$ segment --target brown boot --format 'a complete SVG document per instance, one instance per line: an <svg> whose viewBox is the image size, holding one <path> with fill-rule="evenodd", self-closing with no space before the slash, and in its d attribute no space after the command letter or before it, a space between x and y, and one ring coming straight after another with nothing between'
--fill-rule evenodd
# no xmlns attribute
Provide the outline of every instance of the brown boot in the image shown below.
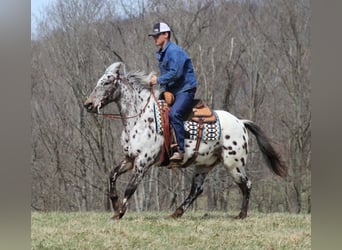
<svg viewBox="0 0 342 250"><path fill-rule="evenodd" d="M182 161L184 157L182 152L177 151L170 157L170 161Z"/></svg>

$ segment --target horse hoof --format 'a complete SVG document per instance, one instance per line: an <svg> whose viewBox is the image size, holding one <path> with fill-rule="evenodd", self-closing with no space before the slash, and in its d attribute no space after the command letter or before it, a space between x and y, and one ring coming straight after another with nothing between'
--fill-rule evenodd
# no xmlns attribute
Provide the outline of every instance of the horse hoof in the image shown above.
<svg viewBox="0 0 342 250"><path fill-rule="evenodd" d="M117 213L113 215L112 220L119 220L123 217L124 213Z"/></svg>
<svg viewBox="0 0 342 250"><path fill-rule="evenodd" d="M248 214L240 212L238 216L235 217L235 219L244 219L248 216L246 215Z"/></svg>
<svg viewBox="0 0 342 250"><path fill-rule="evenodd" d="M118 214L116 214L110 218L113 220L119 220L120 218Z"/></svg>
<svg viewBox="0 0 342 250"><path fill-rule="evenodd" d="M169 218L176 219L178 218L176 214L174 213L173 213L169 215Z"/></svg>
<svg viewBox="0 0 342 250"><path fill-rule="evenodd" d="M177 208L179 209L175 209L177 210L168 217L170 217L174 219L176 219L182 216L184 212L184 210L180 208Z"/></svg>

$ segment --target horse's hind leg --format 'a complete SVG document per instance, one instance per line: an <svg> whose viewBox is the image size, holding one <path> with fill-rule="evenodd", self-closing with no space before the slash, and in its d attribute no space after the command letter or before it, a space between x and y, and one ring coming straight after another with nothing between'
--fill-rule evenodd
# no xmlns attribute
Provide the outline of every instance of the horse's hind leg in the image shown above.
<svg viewBox="0 0 342 250"><path fill-rule="evenodd" d="M238 167L234 167L230 172L232 175L236 184L238 185L242 193L242 203L241 210L239 214L236 218L243 219L247 217L247 213L249 205L249 201L252 183L251 182L248 178L246 174L245 169L242 165Z"/></svg>
<svg viewBox="0 0 342 250"><path fill-rule="evenodd" d="M249 181L244 181L240 183L237 184L242 192L243 198L242 203L241 210L237 218L242 219L246 218L247 217L247 213L249 205L249 201L251 188L251 182Z"/></svg>
<svg viewBox="0 0 342 250"><path fill-rule="evenodd" d="M181 205L181 206L176 209L175 212L170 215L170 217L175 218L181 217L183 214L193 202L203 191L203 187L204 181L207 175L211 168L204 168L196 167L193 175L192 182L191 190L188 196Z"/></svg>
<svg viewBox="0 0 342 250"><path fill-rule="evenodd" d="M109 180L110 188L109 192L109 196L111 200L112 204L112 206L115 212L119 212L118 211L122 204L121 203L119 200L119 197L116 188L116 181L119 176L124 173L132 169L133 165L131 160L130 159L126 159L122 161L121 161L120 165L114 168L113 169L110 173Z"/></svg>

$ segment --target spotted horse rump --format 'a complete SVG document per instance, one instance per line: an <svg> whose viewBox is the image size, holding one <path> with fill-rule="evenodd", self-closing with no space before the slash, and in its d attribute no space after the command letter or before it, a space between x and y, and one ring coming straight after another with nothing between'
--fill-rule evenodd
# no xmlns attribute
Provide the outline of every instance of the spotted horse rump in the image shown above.
<svg viewBox="0 0 342 250"><path fill-rule="evenodd" d="M121 145L124 153L124 157L118 166L113 168L109 176L109 196L114 212L113 219L121 219L126 212L131 198L143 178L151 167L159 164L165 137L165 129L161 135L163 122L155 110L159 103L156 97L160 94L158 89L150 84L150 79L155 73L146 74L140 71L125 73L125 65L121 62L116 62L109 66L100 78L84 104L88 112L115 119L122 120L123 126L121 137ZM184 126L189 138L185 139L185 148L183 164L187 167L194 166L191 189L188 196L182 203L170 216L174 218L180 218L203 191L203 186L206 176L218 163L227 170L242 192L242 203L240 212L236 218L245 219L247 215L252 182L246 172L246 168L249 145L248 131L253 134L270 170L275 174L282 177L287 176L287 169L280 156L273 147L268 138L258 125L252 121L238 118L229 112L222 110L215 110L211 113L204 109L197 109L198 114L202 114L199 120L192 119L185 122ZM125 190L123 199L120 199L116 186L116 182L119 176L129 171L133 171ZM104 107L113 102L117 104L119 114L104 114ZM203 122L210 118L215 120L211 122ZM201 131L202 135L198 134L194 131ZM196 154L195 160L189 161ZM186 165L187 161L192 164Z"/></svg>

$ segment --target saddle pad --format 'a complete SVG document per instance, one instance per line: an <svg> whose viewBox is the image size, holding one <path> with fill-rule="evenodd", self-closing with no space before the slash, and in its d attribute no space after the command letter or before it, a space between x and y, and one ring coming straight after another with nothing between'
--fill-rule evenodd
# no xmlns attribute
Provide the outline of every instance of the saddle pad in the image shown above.
<svg viewBox="0 0 342 250"><path fill-rule="evenodd" d="M218 117L215 122L209 123L203 123L202 141L206 141L218 140L220 139L221 129L220 123ZM187 121L184 123L184 127L186 132L186 138L193 140L196 140L198 135L197 134L199 123L198 123L194 121ZM216 113L214 111L214 113L216 117Z"/></svg>
<svg viewBox="0 0 342 250"><path fill-rule="evenodd" d="M217 116L216 112L213 112L216 117L217 118L215 122L207 123L203 123L202 141L220 140L221 129L220 122ZM193 140L197 140L197 132L199 125L199 123L194 121L186 121L184 122L184 126L186 133L186 138ZM157 133L162 134L163 134L163 128L161 115L157 106L157 105L158 105L160 109L161 110L164 105L167 105L165 101L158 100L158 104L155 104L154 105L154 113Z"/></svg>
<svg viewBox="0 0 342 250"><path fill-rule="evenodd" d="M156 126L156 132L160 134L163 134L163 126L162 122L163 120L162 115L164 115L165 114L161 114L160 109L163 113L163 110L164 106L168 106L168 104L163 100L158 100L157 106L154 102L154 114Z"/></svg>

